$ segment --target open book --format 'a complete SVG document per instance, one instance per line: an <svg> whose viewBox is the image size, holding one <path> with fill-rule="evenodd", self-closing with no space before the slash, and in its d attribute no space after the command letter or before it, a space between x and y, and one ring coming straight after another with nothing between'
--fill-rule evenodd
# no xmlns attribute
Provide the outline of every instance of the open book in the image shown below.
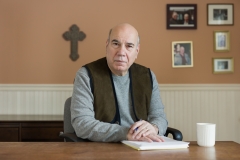
<svg viewBox="0 0 240 160"><path fill-rule="evenodd" d="M175 149L188 148L189 146L189 142L180 141L174 140L170 138L162 136L161 136L164 140L164 142L147 142L133 141L129 141L125 140L121 142L137 150L147 150L164 149Z"/></svg>

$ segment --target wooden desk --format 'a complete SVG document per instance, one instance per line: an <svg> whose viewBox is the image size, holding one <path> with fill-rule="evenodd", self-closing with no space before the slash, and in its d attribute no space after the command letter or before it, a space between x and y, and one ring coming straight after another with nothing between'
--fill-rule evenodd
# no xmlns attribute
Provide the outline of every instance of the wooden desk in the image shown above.
<svg viewBox="0 0 240 160"><path fill-rule="evenodd" d="M63 129L63 115L0 115L0 142L16 142L20 141L24 142L28 142L32 141L37 142L55 142L57 141L62 143L63 139L59 137L59 133L64 130Z"/></svg>
<svg viewBox="0 0 240 160"><path fill-rule="evenodd" d="M240 144L233 142L216 142L216 145L213 147L199 147L195 142L191 142L189 149L165 150L141 151L135 150L121 143L107 143L85 142L73 143L75 142L0 142L0 159L45 159L43 160L52 159L107 159L122 160L129 159L134 160L145 159L150 160L169 159L173 160L184 159L207 159L236 160L240 160Z"/></svg>

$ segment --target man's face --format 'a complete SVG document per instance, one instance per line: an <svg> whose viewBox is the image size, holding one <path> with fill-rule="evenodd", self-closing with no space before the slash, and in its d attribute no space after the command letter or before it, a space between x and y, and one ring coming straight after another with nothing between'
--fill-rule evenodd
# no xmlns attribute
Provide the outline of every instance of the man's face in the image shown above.
<svg viewBox="0 0 240 160"><path fill-rule="evenodd" d="M185 13L184 18L187 22L189 20L189 16L190 15L186 14Z"/></svg>
<svg viewBox="0 0 240 160"><path fill-rule="evenodd" d="M183 55L184 55L185 50L184 47L180 47L180 54Z"/></svg>
<svg viewBox="0 0 240 160"><path fill-rule="evenodd" d="M176 50L177 51L179 52L180 50L180 45L178 44L177 43Z"/></svg>
<svg viewBox="0 0 240 160"><path fill-rule="evenodd" d="M173 17L172 15L173 19L177 20L178 16L179 15L175 12L173 12Z"/></svg>
<svg viewBox="0 0 240 160"><path fill-rule="evenodd" d="M131 26L129 25L121 25L112 29L111 35L110 36L106 43L106 56L108 64L109 67L112 72L116 75L122 76L125 75L130 67L134 62L139 52L138 35L137 31Z"/></svg>

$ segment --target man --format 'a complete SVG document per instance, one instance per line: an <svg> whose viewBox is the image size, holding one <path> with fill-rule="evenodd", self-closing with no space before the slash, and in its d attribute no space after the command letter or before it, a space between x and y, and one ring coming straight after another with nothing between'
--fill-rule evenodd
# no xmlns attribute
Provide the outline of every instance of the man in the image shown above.
<svg viewBox="0 0 240 160"><path fill-rule="evenodd" d="M190 20L189 15L190 14L186 13L185 12L184 17L183 23L184 25L193 24L193 22L194 21Z"/></svg>
<svg viewBox="0 0 240 160"><path fill-rule="evenodd" d="M172 16L169 21L169 24L179 24L178 15L179 14L175 11L173 11Z"/></svg>
<svg viewBox="0 0 240 160"><path fill-rule="evenodd" d="M174 45L174 57L175 55L180 53L180 43L179 45L178 43Z"/></svg>
<svg viewBox="0 0 240 160"><path fill-rule="evenodd" d="M174 55L174 64L177 65L191 65L191 60L189 56L187 56L189 55L185 53L185 49L182 45L180 48L180 52L179 53Z"/></svg>
<svg viewBox="0 0 240 160"><path fill-rule="evenodd" d="M164 140L158 135L164 135L167 127L167 121L164 112L164 107L161 101L157 80L153 72L147 68L134 63L134 62L138 55L140 47L139 40L139 36L137 30L129 24L119 24L110 30L108 39L106 42L106 57L100 59L84 66L76 73L72 98L71 113L72 124L77 136L84 139L88 139L92 141L113 142L117 142L122 140L145 141L151 142L156 141L160 142Z"/></svg>

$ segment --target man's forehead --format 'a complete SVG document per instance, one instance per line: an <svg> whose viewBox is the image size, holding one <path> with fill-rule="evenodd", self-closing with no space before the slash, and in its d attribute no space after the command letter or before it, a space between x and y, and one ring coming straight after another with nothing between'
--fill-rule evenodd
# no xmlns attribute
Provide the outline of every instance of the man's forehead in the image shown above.
<svg viewBox="0 0 240 160"><path fill-rule="evenodd" d="M127 43L133 43L133 44L137 43L137 37L136 35L132 33L118 32L112 32L111 36L110 37L110 41L114 41L113 40L115 41Z"/></svg>
<svg viewBox="0 0 240 160"><path fill-rule="evenodd" d="M119 38L121 37L117 37L115 38L111 38L111 42L125 43L130 44L135 44L136 42L136 40L127 39Z"/></svg>

